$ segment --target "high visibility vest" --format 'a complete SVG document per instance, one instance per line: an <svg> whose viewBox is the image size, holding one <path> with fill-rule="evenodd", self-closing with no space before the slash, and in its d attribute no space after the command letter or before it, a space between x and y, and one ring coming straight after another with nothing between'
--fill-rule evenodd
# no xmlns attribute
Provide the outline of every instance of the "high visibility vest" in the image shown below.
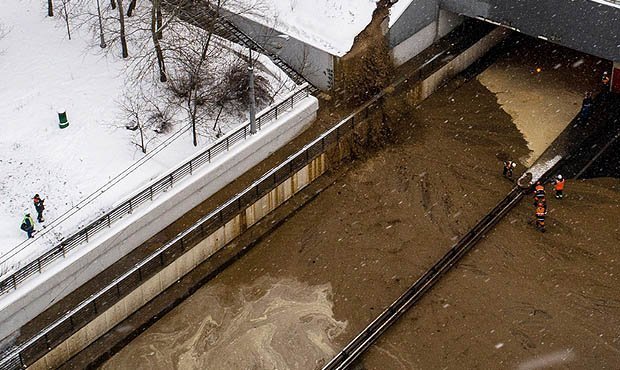
<svg viewBox="0 0 620 370"><path fill-rule="evenodd" d="M562 191L564 187L565 181L565 179L563 179L561 180L556 182L555 186L555 190L558 191Z"/></svg>
<svg viewBox="0 0 620 370"><path fill-rule="evenodd" d="M544 217L546 212L544 207L540 206L536 208L536 216L539 217Z"/></svg>
<svg viewBox="0 0 620 370"><path fill-rule="evenodd" d="M35 224L33 218L29 216L26 217L25 216L22 222L27 224L29 228L30 227L34 227Z"/></svg>
<svg viewBox="0 0 620 370"><path fill-rule="evenodd" d="M540 192L544 193L544 186L540 185L537 185L535 188L536 193L542 193Z"/></svg>

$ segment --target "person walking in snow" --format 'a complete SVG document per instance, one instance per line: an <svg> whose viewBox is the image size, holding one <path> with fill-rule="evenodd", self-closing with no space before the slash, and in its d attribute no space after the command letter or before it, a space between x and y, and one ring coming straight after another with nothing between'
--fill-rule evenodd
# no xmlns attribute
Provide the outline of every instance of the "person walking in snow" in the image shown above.
<svg viewBox="0 0 620 370"><path fill-rule="evenodd" d="M558 174L555 180L553 181L555 193L555 198L558 199L562 199L563 197L563 191L565 183L565 180L561 174Z"/></svg>
<svg viewBox="0 0 620 370"><path fill-rule="evenodd" d="M34 229L34 225L35 225L34 221L30 215L29 213L26 213L23 220L21 225L21 229L27 233L29 239L33 237Z"/></svg>
<svg viewBox="0 0 620 370"><path fill-rule="evenodd" d="M44 222L43 213L43 212L45 208L44 203L44 199L40 198L39 194L35 194L34 198L33 196L33 201L35 208L37 212L37 221L40 223Z"/></svg>

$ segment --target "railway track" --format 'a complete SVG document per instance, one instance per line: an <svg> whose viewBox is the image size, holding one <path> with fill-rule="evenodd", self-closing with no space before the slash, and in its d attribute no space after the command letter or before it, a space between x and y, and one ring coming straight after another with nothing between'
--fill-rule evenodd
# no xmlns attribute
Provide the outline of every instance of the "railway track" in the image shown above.
<svg viewBox="0 0 620 370"><path fill-rule="evenodd" d="M322 370L346 369L394 323L413 305L446 273L496 224L522 199L526 190L515 186L505 198L501 201L485 216L421 277L361 332L342 350L328 363L324 366Z"/></svg>

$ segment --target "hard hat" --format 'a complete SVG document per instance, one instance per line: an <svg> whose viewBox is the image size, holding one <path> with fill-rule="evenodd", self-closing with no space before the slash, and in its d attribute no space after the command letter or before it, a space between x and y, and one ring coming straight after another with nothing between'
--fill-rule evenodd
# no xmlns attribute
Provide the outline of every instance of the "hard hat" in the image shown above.
<svg viewBox="0 0 620 370"><path fill-rule="evenodd" d="M561 174L558 174L557 177L558 180L562 180L562 178L563 178Z"/></svg>
<svg viewBox="0 0 620 370"><path fill-rule="evenodd" d="M513 168L516 167L516 163L514 162L512 162L511 165Z"/></svg>

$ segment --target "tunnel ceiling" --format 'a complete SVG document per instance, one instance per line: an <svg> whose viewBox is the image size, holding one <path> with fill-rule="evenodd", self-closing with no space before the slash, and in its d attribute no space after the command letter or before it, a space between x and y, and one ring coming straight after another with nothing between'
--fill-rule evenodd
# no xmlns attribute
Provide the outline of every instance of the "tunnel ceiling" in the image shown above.
<svg viewBox="0 0 620 370"><path fill-rule="evenodd" d="M620 6L608 5L588 0L489 0L440 0L441 8L471 17L479 17L508 26L513 27L523 33L536 37L541 36L552 42L606 59L614 61L620 61Z"/></svg>

